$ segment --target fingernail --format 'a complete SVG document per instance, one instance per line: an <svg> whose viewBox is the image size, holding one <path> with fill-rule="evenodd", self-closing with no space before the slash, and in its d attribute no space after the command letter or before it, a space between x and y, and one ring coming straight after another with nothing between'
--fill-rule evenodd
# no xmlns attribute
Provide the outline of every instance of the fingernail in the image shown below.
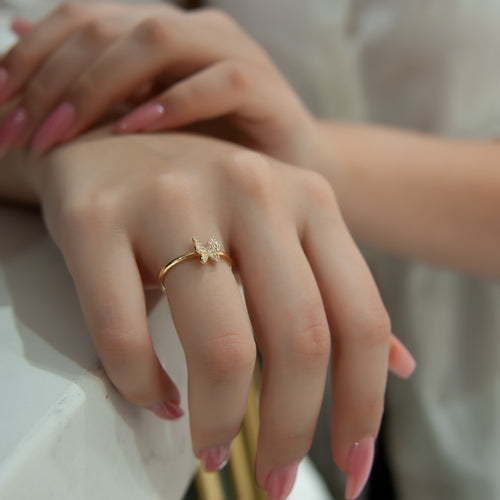
<svg viewBox="0 0 500 500"><path fill-rule="evenodd" d="M27 112L23 107L19 107L8 116L0 128L0 156L3 156L8 150L22 134L26 129L28 121Z"/></svg>
<svg viewBox="0 0 500 500"><path fill-rule="evenodd" d="M151 407L149 409L159 417L166 420L174 420L178 419L184 415L183 411L178 404L170 401L167 401Z"/></svg>
<svg viewBox="0 0 500 500"><path fill-rule="evenodd" d="M31 29L33 25L33 23L26 19L19 17L17 17L12 20L10 26L13 32L19 36L21 36Z"/></svg>
<svg viewBox="0 0 500 500"><path fill-rule="evenodd" d="M265 484L265 489L267 493L267 500L283 500L289 495L294 485L297 473L298 467L297 465L293 465L273 470L269 475Z"/></svg>
<svg viewBox="0 0 500 500"><path fill-rule="evenodd" d="M3 67L0 67L0 95L2 94L6 86L9 79L9 74L7 70Z"/></svg>
<svg viewBox="0 0 500 500"><path fill-rule="evenodd" d="M374 456L374 439L371 437L367 437L352 446L347 459L347 477L345 493L346 500L352 500L358 497L362 491L369 477L373 462Z"/></svg>
<svg viewBox="0 0 500 500"><path fill-rule="evenodd" d="M165 109L163 105L159 103L149 103L136 109L116 123L114 129L114 133L128 133L143 130L147 127L151 126L163 116L165 112Z"/></svg>
<svg viewBox="0 0 500 500"><path fill-rule="evenodd" d="M389 357L389 368L398 376L405 379L409 378L412 375L416 368L416 360L406 347L397 337L392 336Z"/></svg>
<svg viewBox="0 0 500 500"><path fill-rule="evenodd" d="M69 103L62 103L59 107L54 110L41 126L34 138L31 145L34 151L38 153L42 153L46 151L51 147L61 140L64 135L76 120L76 113L74 107Z"/></svg>
<svg viewBox="0 0 500 500"><path fill-rule="evenodd" d="M198 457L205 471L210 472L215 472L223 468L227 464L229 457L230 443L228 444L219 446L206 450L204 450L198 453Z"/></svg>

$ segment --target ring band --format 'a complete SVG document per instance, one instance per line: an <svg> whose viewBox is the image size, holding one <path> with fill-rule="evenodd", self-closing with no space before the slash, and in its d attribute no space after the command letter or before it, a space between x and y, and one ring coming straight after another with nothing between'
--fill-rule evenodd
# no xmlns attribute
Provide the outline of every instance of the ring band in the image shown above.
<svg viewBox="0 0 500 500"><path fill-rule="evenodd" d="M215 237L211 237L206 245L204 245L196 238L192 237L194 251L188 253L180 256L174 259L164 266L159 273L158 280L161 290L166 294L166 289L164 281L167 272L177 265L187 260L199 257L202 264L204 264L210 260L216 263L223 259L227 262L230 268L232 268L233 262L230 256L222 250L222 247L220 243Z"/></svg>

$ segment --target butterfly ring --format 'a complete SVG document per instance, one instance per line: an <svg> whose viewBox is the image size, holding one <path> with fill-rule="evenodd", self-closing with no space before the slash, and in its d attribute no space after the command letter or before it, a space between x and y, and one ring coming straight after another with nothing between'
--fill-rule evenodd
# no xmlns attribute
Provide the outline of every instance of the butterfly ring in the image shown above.
<svg viewBox="0 0 500 500"><path fill-rule="evenodd" d="M222 250L221 244L215 237L211 237L206 245L203 245L198 239L193 237L192 239L194 248L194 251L188 253L180 256L174 259L164 266L159 273L158 280L161 290L166 294L166 289L164 281L167 272L177 265L187 260L199 257L202 264L204 264L210 260L217 263L220 259L224 259L232 269L233 261L229 255Z"/></svg>

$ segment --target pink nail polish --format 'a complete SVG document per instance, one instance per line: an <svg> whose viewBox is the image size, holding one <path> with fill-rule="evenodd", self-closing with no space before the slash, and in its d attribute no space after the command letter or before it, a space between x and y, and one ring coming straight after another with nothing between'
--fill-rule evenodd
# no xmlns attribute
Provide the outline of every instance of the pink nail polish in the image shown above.
<svg viewBox="0 0 500 500"><path fill-rule="evenodd" d="M149 103L136 109L116 123L114 130L115 133L129 133L143 130L158 121L165 113L165 109L163 105L159 103Z"/></svg>
<svg viewBox="0 0 500 500"><path fill-rule="evenodd" d="M17 17L12 20L10 26L13 32L19 36L23 35L31 29L33 25L34 24L26 19L19 17Z"/></svg>
<svg viewBox="0 0 500 500"><path fill-rule="evenodd" d="M347 479L345 493L346 500L353 500L359 496L363 489L369 477L373 462L374 456L374 439L371 437L367 437L352 446L347 459Z"/></svg>
<svg viewBox="0 0 500 500"><path fill-rule="evenodd" d="M273 470L269 475L265 483L265 489L267 493L267 500L283 500L288 496L292 489L296 478L298 468L297 464Z"/></svg>
<svg viewBox="0 0 500 500"><path fill-rule="evenodd" d="M183 411L178 404L170 401L167 401L151 407L149 409L159 417L166 420L174 420L178 419L184 415Z"/></svg>
<svg viewBox="0 0 500 500"><path fill-rule="evenodd" d="M228 444L219 446L206 450L204 450L198 453L198 457L205 471L210 472L215 472L223 468L227 464L229 457L230 443Z"/></svg>
<svg viewBox="0 0 500 500"><path fill-rule="evenodd" d="M389 360L389 367L392 372L398 376L405 379L409 378L413 373L416 367L416 361L410 352L406 347L396 336L392 335L390 343Z"/></svg>
<svg viewBox="0 0 500 500"><path fill-rule="evenodd" d="M8 116L0 128L0 156L3 156L8 150L23 133L27 129L28 123L27 111L23 107L19 107Z"/></svg>
<svg viewBox="0 0 500 500"><path fill-rule="evenodd" d="M53 111L41 126L34 138L31 145L34 151L38 153L42 153L46 151L61 140L76 120L76 113L74 107L69 103L63 103Z"/></svg>

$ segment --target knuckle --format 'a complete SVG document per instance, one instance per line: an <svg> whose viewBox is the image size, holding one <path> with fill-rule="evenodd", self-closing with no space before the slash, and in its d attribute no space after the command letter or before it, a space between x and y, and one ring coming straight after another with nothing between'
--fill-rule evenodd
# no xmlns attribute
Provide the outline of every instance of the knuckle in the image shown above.
<svg viewBox="0 0 500 500"><path fill-rule="evenodd" d="M82 36L84 41L89 44L94 45L101 45L102 43L106 43L114 39L114 35L112 27L109 23L98 21L91 21L85 25L82 31Z"/></svg>
<svg viewBox="0 0 500 500"><path fill-rule="evenodd" d="M158 18L147 18L139 23L135 31L135 36L140 43L148 46L159 47L163 47L167 45L171 45L176 36L175 31L175 27L173 23L167 23L163 20Z"/></svg>
<svg viewBox="0 0 500 500"><path fill-rule="evenodd" d="M156 178L148 187L148 196L153 209L159 211L159 213L167 214L171 212L175 215L181 213L186 217L193 213L200 197L202 191L199 185L200 180L186 172L164 173Z"/></svg>
<svg viewBox="0 0 500 500"><path fill-rule="evenodd" d="M355 336L355 341L363 343L375 347L386 344L389 345L391 328L391 322L388 314L382 305L373 305L366 310L362 315L358 316L358 321L353 326L352 335Z"/></svg>
<svg viewBox="0 0 500 500"><path fill-rule="evenodd" d="M293 354L303 360L309 360L316 362L329 359L331 346L329 329L325 323L321 322L322 323L313 323L306 328L292 335L291 348Z"/></svg>
<svg viewBox="0 0 500 500"><path fill-rule="evenodd" d="M150 387L146 386L142 377L132 378L122 371L128 360L137 359L144 350L145 342L142 337L133 332L128 331L124 325L111 326L105 317L101 323L98 319L94 324L95 331L100 331L105 335L101 335L99 343L99 353L102 359L106 361L105 365L108 372L113 381L123 395L131 402L140 406L148 406L151 402Z"/></svg>
<svg viewBox="0 0 500 500"><path fill-rule="evenodd" d="M81 2L67 1L60 4L56 10L56 14L62 18L67 21L72 21L77 20L83 17L87 11L87 7Z"/></svg>
<svg viewBox="0 0 500 500"><path fill-rule="evenodd" d="M254 80L250 74L246 66L240 62L234 61L227 63L225 77L228 86L230 90L234 92L241 93L249 90Z"/></svg>
<svg viewBox="0 0 500 500"><path fill-rule="evenodd" d="M203 363L206 376L215 383L223 383L234 379L237 375L251 373L254 365L256 353L255 343L238 333L228 332L214 338L205 346L202 363Z"/></svg>
<svg viewBox="0 0 500 500"><path fill-rule="evenodd" d="M85 72L85 74L81 76L75 86L71 90L68 100L77 104L82 103L93 103L93 105L101 102L102 98L102 92L99 91L99 87L92 72Z"/></svg>
<svg viewBox="0 0 500 500"><path fill-rule="evenodd" d="M102 313L96 310L88 327L99 336L99 351L102 358L107 360L109 364L113 365L131 357L142 351L144 342L141 336L137 335L129 329L122 322L114 321L110 321L108 308L104 313L104 307Z"/></svg>
<svg viewBox="0 0 500 500"><path fill-rule="evenodd" d="M75 199L63 206L60 213L59 232L61 236L61 242L64 248L70 245L73 241L74 235L78 235L78 239L99 234L108 227L114 218L116 202L113 196L108 193L103 192L91 195L87 195L84 199Z"/></svg>
<svg viewBox="0 0 500 500"><path fill-rule="evenodd" d="M321 210L325 210L334 213L339 213L339 209L334 192L329 182L320 174L313 172L305 172L306 175L303 181L303 191L308 197L312 204Z"/></svg>
<svg viewBox="0 0 500 500"><path fill-rule="evenodd" d="M275 189L273 176L271 166L268 160L258 153L250 151L239 151L227 157L224 161L223 168L227 176L231 186L239 196L258 203L260 205L269 205L273 201Z"/></svg>

